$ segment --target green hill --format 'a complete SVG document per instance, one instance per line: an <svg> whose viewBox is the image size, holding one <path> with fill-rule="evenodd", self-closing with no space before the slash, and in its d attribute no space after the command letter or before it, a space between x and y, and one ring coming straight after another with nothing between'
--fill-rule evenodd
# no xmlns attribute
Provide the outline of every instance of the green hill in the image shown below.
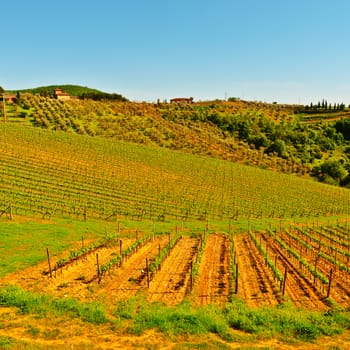
<svg viewBox="0 0 350 350"><path fill-rule="evenodd" d="M149 261L154 262L161 256L180 257L174 268L157 286L166 288L165 295L171 294L168 284L177 276L188 276L188 282L204 259L200 249L203 236L205 249L209 247L208 232L226 236L227 245L215 245L216 260L207 259L207 266L214 266L219 273L206 282L222 286L226 275L232 290L235 276L246 276L248 287L255 278L262 298L254 292L247 297L255 300L280 296L279 283L268 270L268 266L284 265L288 283L296 278L304 283L290 285L301 290L305 301L310 299L309 290L320 291L319 281L311 277L330 266L316 262L327 253L339 271L348 267L349 257L348 217L350 209L350 192L346 189L230 161L161 147L155 142L144 145L118 140L116 136L96 135L92 138L86 131L87 115L81 130L69 127L66 131L55 129L52 125L62 125L63 113L72 114L67 107L83 101L50 103L53 99L36 96L31 98L47 105L37 110L31 106L22 110L24 123L0 122L0 215L1 229L0 297L3 331L0 335L0 347L11 348L64 348L74 338L77 347L92 348L96 346L119 347L165 346L170 339L175 348L185 339L190 348L195 344L208 348L261 345L262 338L268 346L272 344L308 347L311 341L317 346L324 343L325 335L331 344L343 345L349 334L349 311L318 292L317 300L329 304L330 310L319 312L294 307L288 295L282 297L277 306L248 307L237 294L224 305L195 306L190 291L177 307L146 299L150 289L143 285L138 289L137 280L132 273L145 279ZM119 102L125 113L113 122L126 123L132 135L132 123L143 126L148 136L150 128L169 127L169 135L176 130L182 130L183 138L196 124L171 129L160 117L156 126L139 111L146 113L150 105L139 105L140 110L123 119L136 104ZM208 145L220 145L212 141L218 130L216 126L207 124L208 129L198 128L198 145L205 129ZM295 242L281 240L293 223L299 228L307 227ZM190 242L192 246L182 246L171 254L167 242L179 235L186 237L178 242ZM264 229L286 246L276 254L276 244L266 240L263 233L251 233L255 230ZM83 106L95 106L99 113L110 104L84 100ZM348 292L338 278L334 283L345 299ZM243 230L247 243L240 251L238 236ZM46 128L33 127L40 117L49 122ZM111 292L121 290L128 297L118 300ZM248 244L247 229L256 240L256 246ZM51 118L57 111L50 108L61 105L59 117ZM338 219L336 226L318 224ZM274 289L269 293L265 281L273 283ZM56 269L51 277L50 255ZM179 259L184 251L193 260ZM236 256L247 257L243 263L237 263ZM104 124L111 118L111 110L107 111ZM166 244L161 251L158 237ZM105 271L101 284L98 276L101 271ZM187 146L197 145L187 137ZM342 231L330 237L337 227ZM122 241L125 257L121 261ZM147 237L149 244L140 247ZM122 239L118 241L120 223ZM231 262L225 267L226 257ZM92 274L91 282L86 276Z"/></svg>
<svg viewBox="0 0 350 350"><path fill-rule="evenodd" d="M36 94L25 92L20 93L17 104L7 106L7 116L10 121L22 122L51 130L58 130L92 136L97 136L141 144L155 145L174 150L179 150L193 154L208 156L300 176L312 176L325 183L346 187L350 186L350 130L348 121L349 111L345 108L342 112L330 113L323 116L317 111L313 114L302 114L300 106L271 104L243 101L208 101L192 103L169 103L157 101L157 103L131 102L117 94L108 94L94 90L80 90L76 87L70 89L68 85L66 90L74 94L81 94L79 99L71 99L64 102L53 98L47 93Z"/></svg>
<svg viewBox="0 0 350 350"><path fill-rule="evenodd" d="M82 98L87 97L91 97L95 98L99 97L99 99L113 99L126 100L126 98L119 94L113 94L105 92L95 89L78 85L66 84L61 85L53 85L37 87L37 88L17 90L11 92L27 93L34 94L38 94L44 96L54 96L54 90L59 87L65 92L73 96Z"/></svg>
<svg viewBox="0 0 350 350"><path fill-rule="evenodd" d="M295 177L212 158L195 156L158 147L152 147L120 142L97 137L93 138L59 131L51 131L20 125L1 123L0 128L0 170L1 176L0 207L5 213L11 207L14 212L21 215L35 215L47 218L58 216L70 216L83 219L92 217L114 220L119 216L142 219L164 220L168 219L205 220L225 220L245 218L289 218L349 214L350 198L348 190L322 184Z"/></svg>
<svg viewBox="0 0 350 350"><path fill-rule="evenodd" d="M54 89L58 87L73 96L80 96L85 93L100 93L101 91L92 88L69 84L65 84L63 85L54 85L44 86L28 89L24 89L13 91L14 92L27 93L45 95L45 94L52 95L54 94Z"/></svg>

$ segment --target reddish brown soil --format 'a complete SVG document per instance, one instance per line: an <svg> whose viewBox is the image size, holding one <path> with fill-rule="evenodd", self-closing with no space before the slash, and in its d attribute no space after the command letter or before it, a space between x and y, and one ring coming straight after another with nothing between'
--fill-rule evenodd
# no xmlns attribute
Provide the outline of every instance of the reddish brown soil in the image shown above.
<svg viewBox="0 0 350 350"><path fill-rule="evenodd" d="M142 288L147 288L146 257L150 263L154 257L158 254L159 248L162 249L168 244L168 236L163 235L152 241L143 247L135 254L123 263L122 267L114 270L110 275L105 277L101 283L98 294L103 295L108 299L117 300L125 300L133 295Z"/></svg>
<svg viewBox="0 0 350 350"><path fill-rule="evenodd" d="M291 239L284 233L278 234L280 238L286 242L306 260L309 264L313 266L316 264L318 271L328 278L330 274L330 270L333 269L332 282L330 292L330 298L340 305L346 308L350 306L350 276L348 272L340 270L337 266L322 257L317 257L319 251L329 255L331 254L325 246L321 246L321 250L318 249L319 245L315 245L315 250L312 251L303 247L295 239ZM314 286L323 296L327 296L327 285L321 285L321 282L311 276L310 272L300 269L303 273ZM343 260L342 263L349 268L347 259L338 254L337 255L338 261L341 257ZM299 239L303 240L306 238L299 232L293 232ZM326 245L330 244L328 241ZM333 258L335 258L334 254Z"/></svg>
<svg viewBox="0 0 350 350"><path fill-rule="evenodd" d="M191 263L197 255L199 239L183 236L162 264L161 270L156 272L147 289L146 257L150 264L160 249L164 248L168 242L168 236L161 236L143 246L123 263L121 267L117 266L104 275L99 284L97 277L96 253L98 253L100 266L119 254L119 244L111 248L100 248L85 259L80 259L53 274L53 279L42 273L48 270L47 262L7 276L1 279L0 284L15 284L29 290L49 293L58 297L71 296L83 300L97 300L103 298L113 303L117 300L123 300L133 295L140 290L144 290L151 301L160 301L172 305L181 302L191 289ZM283 302L279 283L274 278L272 273L247 233L235 236L234 243L238 268L238 294L249 306L271 306ZM235 288L235 281L230 274L230 261L229 244L226 234L210 234L199 268L199 273L195 280L190 296L197 306L212 303L221 304L227 302ZM287 269L285 297L290 299L297 307L316 310L325 310L330 307L326 298L327 288L313 278L310 274L296 259L291 256L268 234L262 234L262 243L268 247L268 253L271 260L276 259L277 267L282 274ZM349 273L334 268L330 297L343 307L350 307L350 284ZM327 277L332 264L320 257L316 267ZM301 249L295 240L290 240L283 234L278 234L299 253ZM315 258L315 252L308 253L304 251L302 256L312 264ZM135 239L124 238L123 249L127 248ZM53 258L52 267L56 263Z"/></svg>
<svg viewBox="0 0 350 350"><path fill-rule="evenodd" d="M197 305L216 304L221 304L229 301L230 294L229 269L230 258L229 251L229 244L227 236L222 234L213 234L208 236L207 243L201 261L198 275L191 296Z"/></svg>
<svg viewBox="0 0 350 350"><path fill-rule="evenodd" d="M186 295L190 287L190 275L191 263L198 249L199 239L188 237L182 237L175 246L168 257L161 266L161 270L157 272L151 282L148 291L148 298L152 301L161 301L170 305L175 305L182 301Z"/></svg>
<svg viewBox="0 0 350 350"><path fill-rule="evenodd" d="M0 281L3 284L15 284L27 289L37 291L43 291L60 297L69 295L82 300L95 300L101 294L108 298L112 297L117 298L134 294L138 288L139 289L143 279L141 275L147 257L151 258L157 254L159 245L163 247L168 243L168 237L163 236L149 242L126 260L123 263L121 267L117 266L103 276L101 283L98 283L97 274L97 266L96 253L98 254L100 266L110 260L120 252L119 247L105 248L100 248L91 254L87 255L86 259L80 259L73 263L68 265L54 273L52 279L48 274L44 275L43 272L48 270L48 264L45 262L17 273L8 275ZM135 241L134 239L123 239L122 249L125 249ZM54 260L51 265L54 266Z"/></svg>
<svg viewBox="0 0 350 350"><path fill-rule="evenodd" d="M325 310L329 308L323 295L302 271L302 269L297 261L290 256L278 244L272 237L266 234L262 234L263 239L268 245L269 255L273 257L278 256L277 263L277 267L281 273L284 273L285 269L287 269L287 276L285 288L285 295L289 297L296 306L311 310Z"/></svg>
<svg viewBox="0 0 350 350"><path fill-rule="evenodd" d="M236 255L236 262L238 265L238 296L244 299L249 306L257 307L262 306L273 306L282 301L278 289L278 284L274 280L272 273L266 264L262 256L255 246L254 243L247 234L241 234L234 238L234 244Z"/></svg>

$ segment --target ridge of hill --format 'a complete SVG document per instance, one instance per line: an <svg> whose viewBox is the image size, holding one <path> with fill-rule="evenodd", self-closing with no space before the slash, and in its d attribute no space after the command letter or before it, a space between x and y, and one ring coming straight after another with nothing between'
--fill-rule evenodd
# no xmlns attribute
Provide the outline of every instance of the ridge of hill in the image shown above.
<svg viewBox="0 0 350 350"><path fill-rule="evenodd" d="M64 84L60 85L52 85L36 87L36 88L16 90L10 92L17 93L23 93L38 94L42 96L54 96L54 89L59 88L65 92L72 96L82 98L105 99L126 100L126 98L119 94L113 93L109 93L96 89L88 87L78 85L70 84Z"/></svg>
<svg viewBox="0 0 350 350"><path fill-rule="evenodd" d="M59 85L49 85L26 89L13 90L12 92L27 93L45 95L45 94L54 96L53 95L56 88L60 88L66 92L73 96L80 96L85 93L101 93L102 91L92 88L71 84L65 84L61 85L57 84Z"/></svg>

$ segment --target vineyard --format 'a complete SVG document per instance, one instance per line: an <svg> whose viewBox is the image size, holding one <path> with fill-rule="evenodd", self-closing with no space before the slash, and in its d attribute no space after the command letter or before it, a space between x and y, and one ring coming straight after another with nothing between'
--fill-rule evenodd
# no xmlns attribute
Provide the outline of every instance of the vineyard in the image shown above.
<svg viewBox="0 0 350 350"><path fill-rule="evenodd" d="M121 230L116 234L95 242L81 242L81 248L72 251L66 256L52 258L47 250L47 260L36 266L6 276L2 282L10 281L33 291L44 291L62 298L67 292L82 300L95 300L102 296L111 303L126 300L140 292L144 293L150 302L159 301L169 305L177 305L187 298L197 305L217 304L222 306L236 298L241 298L252 307L273 306L290 301L297 307L312 310L328 310L335 304L346 309L350 307L350 244L348 222L339 222L333 225L298 224L259 231L250 230L241 234L219 233L206 229L201 233L194 233L186 229L177 228L174 232L145 233L139 230Z"/></svg>
<svg viewBox="0 0 350 350"><path fill-rule="evenodd" d="M239 140L228 133L223 131L212 123L203 122L207 119L217 115L247 115L247 118L264 116L273 123L294 120L293 108L289 106L276 106L245 102L228 102L219 104L204 102L188 105L174 105L166 103L146 103L81 100L74 99L64 102L48 97L22 93L18 106L8 106L8 116L10 121L21 123L51 130L59 130L84 135L106 137L121 141L150 145L156 145L174 150L181 150L188 153L209 156L258 166L283 172L303 174L310 172L309 166L298 161L282 158L272 154L268 154L256 147L250 147L244 139Z"/></svg>
<svg viewBox="0 0 350 350"><path fill-rule="evenodd" d="M14 291L7 286L14 285L34 295L41 293L61 301L73 297L81 303L102 303L111 322L109 331L118 325L142 323L148 314L143 308L144 303L151 309L181 310L187 305L201 313L212 312L229 318L243 308L241 302L251 309L282 311L289 305L301 310L320 312L329 317L337 312L346 313L350 306L350 226L349 222L350 198L348 189L323 184L295 176L273 172L227 161L160 148L54 130L46 130L18 123L0 123L0 222L4 239L11 239L15 249L3 255L0 267L10 264L10 254L40 254L42 259L23 268L15 267L0 279L0 312L7 306L14 306ZM11 225L26 225L26 219L49 231L39 239L46 240L36 247L38 238L34 232L24 232L31 246L24 246L20 236L11 238ZM81 230L81 240L69 241L70 250L51 243L59 238L60 225ZM243 329L241 321L229 319L227 329ZM90 222L100 231L84 236ZM193 315L186 310L184 318L191 321ZM5 252L5 243L0 246L0 252ZM116 317L116 308L124 312Z"/></svg>
<svg viewBox="0 0 350 350"><path fill-rule="evenodd" d="M184 220L223 220L248 218L305 217L313 216L344 215L349 213L350 196L348 190L325 185L295 177L214 159L184 154L163 149L147 147L97 138L89 138L62 132L48 131L11 124L0 124L0 212L1 216L21 215L38 216L44 219L56 217L70 217L85 220L96 218L107 220L115 220L119 217L137 219L165 220L169 219Z"/></svg>

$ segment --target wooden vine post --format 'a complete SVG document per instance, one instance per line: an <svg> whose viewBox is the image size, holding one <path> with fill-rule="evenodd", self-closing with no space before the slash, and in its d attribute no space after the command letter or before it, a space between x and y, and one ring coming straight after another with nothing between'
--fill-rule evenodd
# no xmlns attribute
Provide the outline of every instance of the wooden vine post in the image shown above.
<svg viewBox="0 0 350 350"><path fill-rule="evenodd" d="M119 240L119 248L121 260L120 261L120 266L122 266L123 259L122 252L122 240Z"/></svg>
<svg viewBox="0 0 350 350"><path fill-rule="evenodd" d="M52 278L52 272L50 258L49 250L50 249L46 248L48 263L50 278Z"/></svg>
<svg viewBox="0 0 350 350"><path fill-rule="evenodd" d="M236 263L235 266L235 294L239 293L238 292L238 274L239 272L238 267L238 263Z"/></svg>
<svg viewBox="0 0 350 350"><path fill-rule="evenodd" d="M287 267L285 267L284 278L283 277L282 290L282 295L283 297L285 293L285 289L287 277Z"/></svg>
<svg viewBox="0 0 350 350"><path fill-rule="evenodd" d="M333 272L333 268L330 269L329 280L327 292L327 298L329 298L330 294L332 280Z"/></svg>
<svg viewBox="0 0 350 350"><path fill-rule="evenodd" d="M150 283L150 279L149 270L148 258L146 258L146 264L147 280L147 287L149 288Z"/></svg>
<svg viewBox="0 0 350 350"><path fill-rule="evenodd" d="M99 263L99 257L97 252L96 254L96 261L97 269L98 283L100 283L101 279L101 275Z"/></svg>
<svg viewBox="0 0 350 350"><path fill-rule="evenodd" d="M190 290L192 290L193 286L193 260L191 260L190 267Z"/></svg>

